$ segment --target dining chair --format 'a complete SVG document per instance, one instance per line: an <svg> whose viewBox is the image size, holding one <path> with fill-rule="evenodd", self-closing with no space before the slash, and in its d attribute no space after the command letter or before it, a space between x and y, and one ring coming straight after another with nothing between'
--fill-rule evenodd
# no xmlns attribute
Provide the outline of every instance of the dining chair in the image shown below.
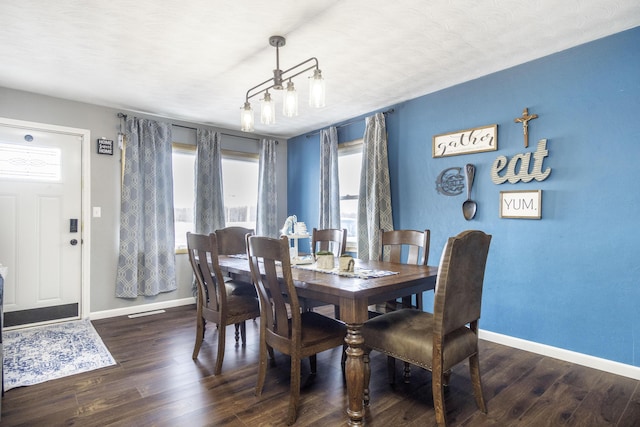
<svg viewBox="0 0 640 427"><path fill-rule="evenodd" d="M341 256L346 251L347 229L321 229L313 228L312 233L311 248L312 254L315 258L316 253L320 251L331 251L337 257Z"/></svg>
<svg viewBox="0 0 640 427"><path fill-rule="evenodd" d="M429 253L430 237L430 230L419 231L415 230L392 230L388 231L380 230L380 235L379 260L395 263L427 265ZM423 310L423 301L422 294L415 294L416 306L412 305L412 296L407 296L402 298L402 308L409 308L413 307ZM398 308L396 301L388 301L386 307L389 311Z"/></svg>
<svg viewBox="0 0 640 427"><path fill-rule="evenodd" d="M346 326L341 322L313 311L302 311L292 277L290 260L289 241L285 235L278 239L260 236L247 236L247 250L252 277L259 295L261 316L260 321L260 356L256 395L261 396L265 381L267 364L267 353L270 348L290 356L290 396L287 422L290 426L296 420L300 394L300 369L301 359L310 357L311 375L315 375L317 365L316 354L345 344ZM279 277L279 270L283 274Z"/></svg>
<svg viewBox="0 0 640 427"><path fill-rule="evenodd" d="M248 228L236 226L230 226L215 231L218 245L218 255L232 255L246 257L246 234L254 235L254 230ZM250 295L257 298L255 287L252 282L237 280L230 280L226 278L227 282L227 288L230 289L232 294L239 295Z"/></svg>
<svg viewBox="0 0 640 427"><path fill-rule="evenodd" d="M478 341L478 325L481 312L481 301L485 269L491 236L476 230L468 230L448 239L440 261L435 290L433 314L413 309L400 309L370 319L363 325L362 332L365 344L364 362L365 366L364 403L369 404L369 387L370 371L369 354L372 349L432 371L432 391L437 424L446 425L444 394L444 375L456 365L468 359L472 384L477 406L483 413L487 412L482 390L479 366Z"/></svg>
<svg viewBox="0 0 640 427"><path fill-rule="evenodd" d="M318 251L331 251L335 257L339 257L346 252L347 229L322 229L312 228L311 249L314 260ZM325 303L309 299L303 299L303 306L305 310L311 310L315 307L328 305ZM339 306L334 306L334 315L336 319L340 319Z"/></svg>
<svg viewBox="0 0 640 427"><path fill-rule="evenodd" d="M196 339L192 359L197 359L204 337L207 320L218 325L217 356L213 374L217 375L221 372L224 356L226 336L226 326L235 324L235 339L237 344L242 338L242 345L246 345L246 330L245 321L259 317L260 311L258 299L254 296L242 294L233 294L231 291L233 283L225 280L218 264L218 244L215 232L208 235L187 232L187 243L189 258L197 283L197 320Z"/></svg>
<svg viewBox="0 0 640 427"><path fill-rule="evenodd" d="M395 263L427 265L429 253L430 237L430 230L419 231L417 230L406 230L380 230L379 243L379 260ZM413 295L402 296L402 302L400 306L396 300L391 300L386 302L383 307L372 306L369 311L371 317L400 308L416 308L423 311L423 297L421 292L415 295L416 306L412 304ZM388 356L388 371L390 376L394 375L395 371L395 358L392 356ZM410 376L410 363L405 361L404 364L404 382L408 384Z"/></svg>

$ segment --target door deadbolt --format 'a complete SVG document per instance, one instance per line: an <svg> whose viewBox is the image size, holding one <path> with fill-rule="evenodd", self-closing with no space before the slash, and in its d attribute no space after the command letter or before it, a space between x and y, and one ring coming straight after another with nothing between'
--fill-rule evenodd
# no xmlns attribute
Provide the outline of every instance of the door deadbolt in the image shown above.
<svg viewBox="0 0 640 427"><path fill-rule="evenodd" d="M71 245L77 245L78 241L77 239L72 239L70 242Z"/></svg>

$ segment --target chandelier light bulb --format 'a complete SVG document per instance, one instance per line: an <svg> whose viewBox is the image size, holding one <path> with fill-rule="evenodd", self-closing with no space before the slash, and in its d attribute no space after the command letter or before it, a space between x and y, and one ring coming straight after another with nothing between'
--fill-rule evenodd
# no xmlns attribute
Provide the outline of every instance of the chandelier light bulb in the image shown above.
<svg viewBox="0 0 640 427"><path fill-rule="evenodd" d="M269 125L271 124L275 124L275 104L271 97L270 92L266 91L262 100L261 109L261 123Z"/></svg>
<svg viewBox="0 0 640 427"><path fill-rule="evenodd" d="M254 115L253 111L249 102L245 102L244 106L241 109L241 130L247 132L254 132Z"/></svg>
<svg viewBox="0 0 640 427"><path fill-rule="evenodd" d="M320 108L325 106L325 83L321 73L321 70L316 68L312 77L309 78L310 85L309 92L309 106L316 108Z"/></svg>
<svg viewBox="0 0 640 427"><path fill-rule="evenodd" d="M283 115L287 117L293 117L298 115L298 95L296 90L292 81L289 81L287 85L286 89L283 93Z"/></svg>

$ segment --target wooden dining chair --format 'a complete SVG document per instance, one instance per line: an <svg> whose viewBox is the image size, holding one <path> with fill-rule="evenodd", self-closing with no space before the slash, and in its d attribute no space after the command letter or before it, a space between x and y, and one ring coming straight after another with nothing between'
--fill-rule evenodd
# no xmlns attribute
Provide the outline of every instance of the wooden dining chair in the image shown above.
<svg viewBox="0 0 640 427"><path fill-rule="evenodd" d="M380 234L379 261L408 264L427 265L429 253L430 237L430 230L419 231L415 230L392 230L388 231L380 230ZM415 294L416 306L412 305L412 296L407 296L402 298L402 308L409 308L413 307L423 310L423 301L422 294ZM397 301L388 301L385 307L389 310L393 310L397 308Z"/></svg>
<svg viewBox="0 0 640 427"><path fill-rule="evenodd" d="M254 230L248 228L236 226L230 226L215 231L218 245L218 255L234 255L246 257L246 234L254 235ZM237 280L227 281L227 287L232 294L241 295L250 295L257 298L255 287L252 282Z"/></svg>
<svg viewBox="0 0 640 427"><path fill-rule="evenodd" d="M331 251L335 257L339 257L346 252L347 229L322 229L312 228L311 249L314 260L318 251ZM311 310L315 307L324 306L328 304L310 299L304 299L302 302L304 310ZM334 315L336 319L340 318L340 311L338 306L334 306Z"/></svg>
<svg viewBox="0 0 640 427"><path fill-rule="evenodd" d="M365 381L364 402L368 405L370 371L369 354L372 349L432 371L432 390L437 424L446 425L444 394L444 375L456 365L468 359L476 403L481 412L487 412L482 390L479 366L478 343L478 325L481 312L481 300L486 263L491 237L483 232L473 230L463 232L454 237L449 238L442 255L436 283L433 314L413 309L400 309L370 319L363 325L362 332L365 344Z"/></svg>
<svg viewBox="0 0 640 427"><path fill-rule="evenodd" d="M290 426L296 420L300 394L300 360L309 357L312 376L316 373L316 354L335 347L343 345L346 334L346 326L341 322L314 312L301 310L291 272L289 242L286 236L276 239L259 236L247 236L247 249L252 277L259 295L261 315L260 320L260 356L256 395L261 396L265 381L267 364L267 353L270 348L290 356L291 363L290 372L290 396L287 422Z"/></svg>
<svg viewBox="0 0 640 427"><path fill-rule="evenodd" d="M430 241L430 230L419 231L417 230L380 230L379 260L395 263L427 265L429 253ZM423 311L423 297L421 292L415 295L416 306L413 305L412 298L415 296L409 295L402 297L402 302L400 306L396 300L387 301L382 307L372 306L369 311L370 317L401 308L416 308ZM405 361L404 364L404 382L408 384L411 374L410 363ZM395 358L388 355L388 371L390 376L394 375L395 371Z"/></svg>
<svg viewBox="0 0 640 427"><path fill-rule="evenodd" d="M208 235L198 234L187 232L187 243L189 258L197 283L197 318L196 339L192 359L197 359L204 337L207 320L218 325L217 357L214 372L215 376L221 373L224 355L226 336L226 326L234 324L236 329L235 336L236 343L242 338L242 345L246 345L246 332L245 321L259 317L260 311L258 299L254 296L242 294L232 294L233 282L225 281L218 263L218 245L215 232Z"/></svg>
<svg viewBox="0 0 640 427"><path fill-rule="evenodd" d="M312 233L311 248L312 254L315 258L316 253L320 251L329 251L333 252L334 256L339 257L346 251L347 229L321 229L313 228Z"/></svg>

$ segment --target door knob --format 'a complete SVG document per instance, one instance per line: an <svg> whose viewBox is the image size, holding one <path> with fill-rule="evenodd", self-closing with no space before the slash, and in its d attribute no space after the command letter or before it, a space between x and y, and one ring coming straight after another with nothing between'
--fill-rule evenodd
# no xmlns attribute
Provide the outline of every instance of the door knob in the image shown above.
<svg viewBox="0 0 640 427"><path fill-rule="evenodd" d="M77 239L72 239L70 242L71 245L77 245L78 241Z"/></svg>

